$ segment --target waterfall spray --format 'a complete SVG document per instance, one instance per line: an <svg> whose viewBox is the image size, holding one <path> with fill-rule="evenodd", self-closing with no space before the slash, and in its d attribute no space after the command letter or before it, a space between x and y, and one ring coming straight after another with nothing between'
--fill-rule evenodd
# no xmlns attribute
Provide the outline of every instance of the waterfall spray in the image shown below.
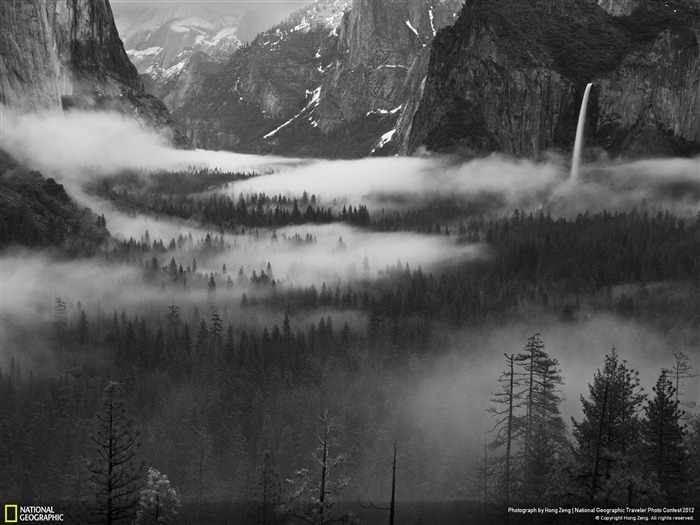
<svg viewBox="0 0 700 525"><path fill-rule="evenodd" d="M574 148L571 171L571 181L577 181L579 177L579 169L581 152L583 147L584 133L587 105L591 88L594 83L588 83L585 90L580 111L575 139Z"/></svg>

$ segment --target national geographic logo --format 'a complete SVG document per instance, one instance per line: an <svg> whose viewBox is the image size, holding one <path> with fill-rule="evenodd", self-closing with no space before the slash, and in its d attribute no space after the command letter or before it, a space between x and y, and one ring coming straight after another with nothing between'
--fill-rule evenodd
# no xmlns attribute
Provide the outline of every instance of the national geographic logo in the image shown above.
<svg viewBox="0 0 700 525"><path fill-rule="evenodd" d="M16 504L6 504L4 507L4 523L22 523L45 522L64 522L64 514L55 512L53 506L20 506Z"/></svg>

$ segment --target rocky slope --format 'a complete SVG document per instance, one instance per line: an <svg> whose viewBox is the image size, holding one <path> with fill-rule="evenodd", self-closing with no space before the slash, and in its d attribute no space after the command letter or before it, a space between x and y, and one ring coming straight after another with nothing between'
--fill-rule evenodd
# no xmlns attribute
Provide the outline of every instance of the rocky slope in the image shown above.
<svg viewBox="0 0 700 525"><path fill-rule="evenodd" d="M238 50L226 64L203 80L192 74L188 80L187 95L168 102L177 123L198 147L241 151L297 155L350 157L367 155L378 149L392 131L410 92L408 86L409 73L420 56L428 56L426 52L437 30L453 22L462 4L461 0L405 0L400 2L361 0L320 0L291 16L278 26L259 35L250 45Z"/></svg>
<svg viewBox="0 0 700 525"><path fill-rule="evenodd" d="M435 1L407 0L400 2L377 2L373 0L355 0L339 28L338 56L323 85L319 107L319 127L324 131L329 131L346 122L360 118L368 112L393 111L404 103L408 94L406 83L409 71L423 49L429 47L438 29L453 24L461 5L462 1L439 0Z"/></svg>
<svg viewBox="0 0 700 525"><path fill-rule="evenodd" d="M468 0L456 24L440 32L434 42L424 87L412 118L402 118L394 140L397 150L410 154L422 146L435 151L456 151L476 155L496 151L534 158L549 148L571 149L583 91L587 82L595 82L589 109L587 143L600 146L615 154L690 154L700 150L700 104L697 87L700 82L699 48L700 20L698 12L688 1L644 2L601 1L601 6L578 0L522 2L515 0Z"/></svg>
<svg viewBox="0 0 700 525"><path fill-rule="evenodd" d="M86 208L82 209L67 195L62 185L56 183L54 179L47 179L38 172L28 170L9 155L0 149L0 253L8 248L22 246L47 248L51 247L56 248L63 254L72 256L93 254L109 237L105 222L100 220L96 215Z"/></svg>
<svg viewBox="0 0 700 525"><path fill-rule="evenodd" d="M193 74L191 94L180 106L172 105L171 109L177 122L197 147L243 151L262 151L261 138L308 106L316 104L313 94L321 84L325 65L332 63L335 55L336 29L349 0L322 0L310 8L296 13L277 26L261 34L248 46L242 47L220 68L204 79Z"/></svg>
<svg viewBox="0 0 700 525"><path fill-rule="evenodd" d="M147 125L166 130L176 144L187 145L186 139L174 130L170 115L161 101L144 93L143 84L135 68L129 60L116 29L108 0L3 0L0 4L0 19L2 23L0 34L0 102L8 107L23 110L82 108L97 109L106 108L135 116Z"/></svg>

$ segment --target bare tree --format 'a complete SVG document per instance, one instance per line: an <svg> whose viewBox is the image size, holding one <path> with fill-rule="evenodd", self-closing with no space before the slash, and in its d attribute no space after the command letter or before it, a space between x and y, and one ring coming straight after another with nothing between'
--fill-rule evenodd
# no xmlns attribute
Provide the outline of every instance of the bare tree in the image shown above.
<svg viewBox="0 0 700 525"><path fill-rule="evenodd" d="M675 390L675 402L679 407L683 406L687 408L693 408L698 404L694 402L684 402L680 399L687 380L697 377L696 373L692 372L693 368L689 361L689 357L681 351L674 351L673 355L675 361L674 366L670 369L663 369L663 371L672 382Z"/></svg>
<svg viewBox="0 0 700 525"><path fill-rule="evenodd" d="M501 390L494 393L491 400L494 405L490 406L488 410L497 420L492 430L497 432L494 440L490 446L495 449L505 445L504 466L504 479L505 501L506 507L510 506L511 497L512 445L517 431L514 411L522 402L521 396L516 392L516 388L519 383L516 378L515 365L515 355L505 355L507 363L507 369L498 380L501 384Z"/></svg>
<svg viewBox="0 0 700 525"><path fill-rule="evenodd" d="M368 506L359 501L360 506L366 509L373 509L385 511L389 511L389 525L394 525L395 511L396 476L396 468L397 448L396 441L394 441L393 446L392 478L391 497L389 507L380 507L376 505L370 500Z"/></svg>
<svg viewBox="0 0 700 525"><path fill-rule="evenodd" d="M334 499L348 484L348 478L333 472L338 471L347 458L347 454L337 450L343 445L338 435L340 424L339 419L329 414L328 409L318 416L321 423L320 431L317 435L319 446L312 452L311 457L320 470L318 477L312 473L310 469L304 468L297 471L295 480L291 480L294 515L311 523L325 523L331 519L326 515Z"/></svg>

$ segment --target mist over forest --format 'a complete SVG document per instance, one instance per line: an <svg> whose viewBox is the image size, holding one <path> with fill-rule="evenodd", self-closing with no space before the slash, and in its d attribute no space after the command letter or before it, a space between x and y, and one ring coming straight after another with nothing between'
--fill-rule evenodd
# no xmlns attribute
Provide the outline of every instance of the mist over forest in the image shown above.
<svg viewBox="0 0 700 525"><path fill-rule="evenodd" d="M137 505L141 488L169 485L167 513L177 510L176 523L386 523L391 507L397 523L563 523L556 515L524 516L508 512L508 507L690 507L700 504L700 421L698 414L700 351L700 178L697 159L588 160L578 181L569 180L570 159L555 152L536 162L498 154L476 159L436 155L339 161L309 160L170 148L162 138L122 116L106 113L16 114L3 109L2 278L0 443L0 486L2 501L46 502L65 509L73 521L89 523L98 497L90 490L99 466L100 417L109 411L124 421L122 438L133 455L124 465L124 506ZM24 207L26 195L34 196L42 206ZM591 516L581 514L565 521L587 523Z"/></svg>

